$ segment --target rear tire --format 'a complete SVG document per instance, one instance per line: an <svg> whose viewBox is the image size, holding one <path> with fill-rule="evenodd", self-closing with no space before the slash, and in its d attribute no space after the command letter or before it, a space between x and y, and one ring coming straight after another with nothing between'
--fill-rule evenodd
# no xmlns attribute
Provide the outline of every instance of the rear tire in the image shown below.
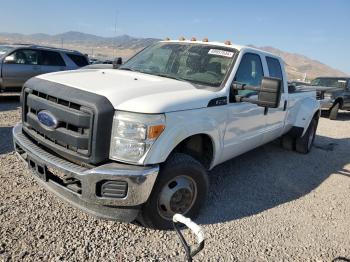
<svg viewBox="0 0 350 262"><path fill-rule="evenodd" d="M337 118L338 113L340 106L339 102L338 101L337 103L333 105L331 109L329 111L329 119L332 120L336 120Z"/></svg>
<svg viewBox="0 0 350 262"><path fill-rule="evenodd" d="M176 213L180 213L193 219L197 216L201 207L207 196L209 186L209 182L207 172L203 165L189 155L179 153L175 153L162 165L156 182L150 197L142 208L139 220L138 221L145 226L148 227L160 229L168 229L172 228L172 216Z"/></svg>
<svg viewBox="0 0 350 262"><path fill-rule="evenodd" d="M300 137L296 139L296 151L300 153L305 154L309 153L313 145L316 133L318 123L318 119L314 119L316 118L312 119L308 128L304 136Z"/></svg>
<svg viewBox="0 0 350 262"><path fill-rule="evenodd" d="M293 136L288 135L284 135L281 139L281 145L284 149L289 150L291 151L295 149L295 138L291 137Z"/></svg>

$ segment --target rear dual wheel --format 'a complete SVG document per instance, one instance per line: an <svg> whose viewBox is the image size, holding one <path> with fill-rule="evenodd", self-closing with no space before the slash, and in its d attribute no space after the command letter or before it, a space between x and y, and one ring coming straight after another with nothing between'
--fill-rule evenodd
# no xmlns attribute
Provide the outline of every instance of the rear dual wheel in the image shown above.
<svg viewBox="0 0 350 262"><path fill-rule="evenodd" d="M315 119L312 119L306 132L303 136L296 139L296 151L300 153L306 154L309 153L313 145L316 134L317 127L318 123L318 120L314 118Z"/></svg>
<svg viewBox="0 0 350 262"><path fill-rule="evenodd" d="M318 119L314 118L313 118L310 123L307 130L303 136L295 138L289 135L288 134L282 137L282 142L281 140L282 147L288 150L294 150L299 153L306 154L310 152L313 145L316 134L316 132L318 124Z"/></svg>

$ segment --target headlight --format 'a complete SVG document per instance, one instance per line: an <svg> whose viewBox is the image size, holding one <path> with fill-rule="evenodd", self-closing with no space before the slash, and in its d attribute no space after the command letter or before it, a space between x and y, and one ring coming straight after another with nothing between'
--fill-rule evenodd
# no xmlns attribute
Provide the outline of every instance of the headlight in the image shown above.
<svg viewBox="0 0 350 262"><path fill-rule="evenodd" d="M110 151L110 159L119 160L135 163L139 162L149 149L154 142L160 135L163 131L165 127L165 116L161 114L157 115L140 114L136 113L121 112L117 111L114 115Z"/></svg>

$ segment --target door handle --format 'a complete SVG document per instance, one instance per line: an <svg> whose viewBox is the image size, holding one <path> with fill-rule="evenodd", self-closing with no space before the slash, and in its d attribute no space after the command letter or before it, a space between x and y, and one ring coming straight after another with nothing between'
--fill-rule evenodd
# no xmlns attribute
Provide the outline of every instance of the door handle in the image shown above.
<svg viewBox="0 0 350 262"><path fill-rule="evenodd" d="M287 100L285 100L284 103L283 111L286 111L287 107Z"/></svg>

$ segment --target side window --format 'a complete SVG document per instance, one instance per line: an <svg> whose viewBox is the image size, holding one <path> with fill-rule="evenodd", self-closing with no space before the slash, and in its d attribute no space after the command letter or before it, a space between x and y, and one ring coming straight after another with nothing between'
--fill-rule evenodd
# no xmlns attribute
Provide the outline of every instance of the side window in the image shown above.
<svg viewBox="0 0 350 262"><path fill-rule="evenodd" d="M279 60L275 58L270 57L266 57L267 65L268 65L269 75L271 77L277 78L282 80L283 82L283 76L281 66Z"/></svg>
<svg viewBox="0 0 350 262"><path fill-rule="evenodd" d="M260 86L262 79L264 75L261 60L259 55L250 53L248 53L243 56L235 77L235 81L244 84L254 86Z"/></svg>
<svg viewBox="0 0 350 262"><path fill-rule="evenodd" d="M263 69L260 56L256 54L248 53L246 53L242 58L241 62L235 76L234 81L239 83L248 85L253 86L260 86L262 80L264 76ZM250 97L248 96L256 95L258 93L256 91L246 90L239 90L238 95L243 96Z"/></svg>
<svg viewBox="0 0 350 262"><path fill-rule="evenodd" d="M37 65L38 63L38 58L39 56L37 51L28 49L21 49L17 50L7 57L12 59L8 61L11 61L8 63L15 64L20 64L33 65Z"/></svg>
<svg viewBox="0 0 350 262"><path fill-rule="evenodd" d="M65 63L63 59L59 53L52 51L46 51L42 50L41 53L41 59L40 64L44 66L65 66Z"/></svg>
<svg viewBox="0 0 350 262"><path fill-rule="evenodd" d="M88 65L89 63L86 57L87 56L72 54L66 53L66 54L78 67L82 67Z"/></svg>

